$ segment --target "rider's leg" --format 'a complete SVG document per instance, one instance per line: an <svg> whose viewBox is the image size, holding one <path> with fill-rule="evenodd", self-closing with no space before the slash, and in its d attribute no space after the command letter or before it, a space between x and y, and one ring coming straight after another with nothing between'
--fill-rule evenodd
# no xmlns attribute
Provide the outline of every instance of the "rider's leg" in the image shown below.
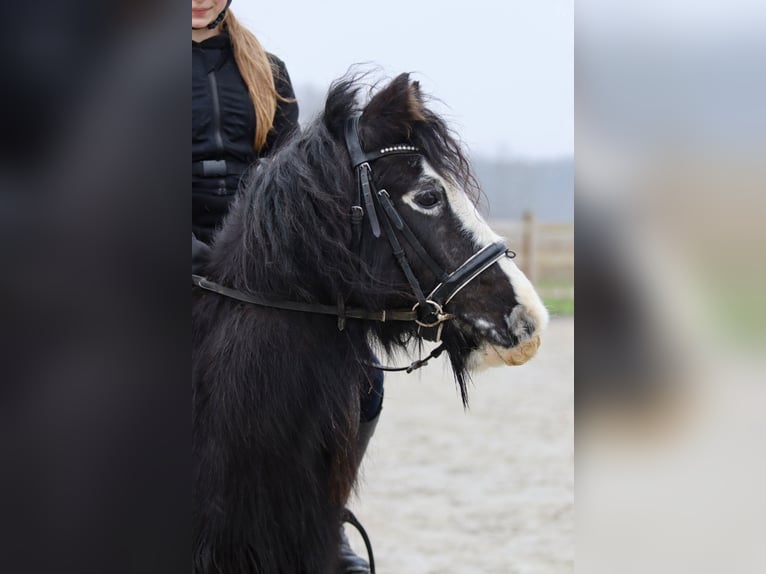
<svg viewBox="0 0 766 574"><path fill-rule="evenodd" d="M363 457L379 420L382 408L383 392L383 371L374 368L372 375L371 387L361 401L361 413L358 439L358 444L360 455L360 462ZM354 553L350 546L344 531L341 526L340 563L340 574L370 574L369 565L367 561Z"/></svg>

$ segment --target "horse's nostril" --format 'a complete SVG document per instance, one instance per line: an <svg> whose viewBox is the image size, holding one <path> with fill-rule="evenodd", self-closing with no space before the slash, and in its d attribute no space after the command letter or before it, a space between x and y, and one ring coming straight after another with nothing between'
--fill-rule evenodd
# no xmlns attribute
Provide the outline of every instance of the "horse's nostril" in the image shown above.
<svg viewBox="0 0 766 574"><path fill-rule="evenodd" d="M524 330L527 336L531 336L534 332L534 326L529 322L524 321Z"/></svg>
<svg viewBox="0 0 766 574"><path fill-rule="evenodd" d="M517 305L512 310L505 318L506 325L509 331L514 337L520 341L525 340L535 335L536 327L535 323L528 313L526 309L523 305Z"/></svg>

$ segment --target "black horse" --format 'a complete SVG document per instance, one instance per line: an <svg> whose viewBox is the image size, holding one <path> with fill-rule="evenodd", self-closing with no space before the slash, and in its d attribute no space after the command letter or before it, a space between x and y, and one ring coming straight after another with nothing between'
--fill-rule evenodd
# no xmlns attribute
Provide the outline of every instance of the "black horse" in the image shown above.
<svg viewBox="0 0 766 574"><path fill-rule="evenodd" d="M205 289L193 288L192 408L193 504L192 570L197 573L328 574L336 569L340 516L355 482L360 457L357 448L360 396L369 391L372 374L370 344L392 353L426 337L440 341L447 354L465 403L468 371L493 363L519 364L534 355L548 315L531 285L506 254L505 247L473 208L478 189L462 150L443 120L427 107L419 86L404 73L377 91L364 106L360 106L361 82L349 76L332 85L323 114L269 162L257 168L239 195L212 246Z"/></svg>

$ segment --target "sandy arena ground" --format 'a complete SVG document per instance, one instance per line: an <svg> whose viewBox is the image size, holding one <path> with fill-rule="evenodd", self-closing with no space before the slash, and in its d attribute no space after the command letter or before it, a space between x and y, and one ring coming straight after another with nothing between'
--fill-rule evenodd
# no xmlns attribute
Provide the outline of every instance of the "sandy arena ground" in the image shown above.
<svg viewBox="0 0 766 574"><path fill-rule="evenodd" d="M574 319L558 317L551 322L538 356L525 366L494 369L477 375L470 390L471 408L464 413L454 381L443 362L434 362L417 374L387 374L384 411L363 466L360 492L350 505L371 536L379 574L556 574L573 572L574 557L573 528L573 383ZM352 535L353 546L359 550L360 540Z"/></svg>

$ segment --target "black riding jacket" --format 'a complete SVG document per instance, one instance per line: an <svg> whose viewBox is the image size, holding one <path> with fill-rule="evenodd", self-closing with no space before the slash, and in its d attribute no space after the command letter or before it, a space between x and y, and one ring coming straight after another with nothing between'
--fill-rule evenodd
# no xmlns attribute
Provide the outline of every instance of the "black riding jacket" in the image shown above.
<svg viewBox="0 0 766 574"><path fill-rule="evenodd" d="M251 99L235 62L228 34L223 33L199 43L192 41L192 161L193 165L192 184L192 234L207 244L227 211L247 167L260 157L268 156L298 128L298 106L296 102L278 102L273 127L262 150L256 153L253 147L256 117ZM284 63L275 56L268 54L274 69L275 88L282 97L294 99L294 92ZM215 169L210 169L211 160L226 160L225 175L220 172L220 161ZM199 173L205 159L204 171L213 171L215 175Z"/></svg>

